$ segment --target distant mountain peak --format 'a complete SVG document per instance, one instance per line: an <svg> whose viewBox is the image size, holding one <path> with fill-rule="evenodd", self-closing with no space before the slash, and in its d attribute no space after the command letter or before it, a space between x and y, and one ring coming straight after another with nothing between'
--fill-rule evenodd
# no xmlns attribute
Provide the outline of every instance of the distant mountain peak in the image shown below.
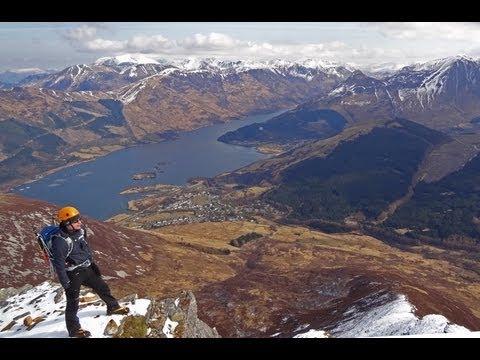
<svg viewBox="0 0 480 360"><path fill-rule="evenodd" d="M112 57L102 57L96 60L94 64L97 65L110 65L110 66L114 65L133 64L143 65L144 64L159 64L159 62L142 54L125 54Z"/></svg>

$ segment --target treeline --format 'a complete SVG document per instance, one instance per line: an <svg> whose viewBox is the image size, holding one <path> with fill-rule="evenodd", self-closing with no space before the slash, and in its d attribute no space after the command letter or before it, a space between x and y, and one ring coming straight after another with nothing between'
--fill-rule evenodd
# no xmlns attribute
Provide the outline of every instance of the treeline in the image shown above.
<svg viewBox="0 0 480 360"><path fill-rule="evenodd" d="M292 216L303 220L318 218L335 221L342 220L354 212L362 212L368 220L375 218L392 202L405 194L411 182L412 177L430 145L428 141L403 129L389 128L374 128L371 133L359 137L353 141L340 144L334 151L325 158L314 158L303 161L287 169L282 175L281 184L274 190L265 195L268 200L277 202L290 206L293 210Z"/></svg>
<svg viewBox="0 0 480 360"><path fill-rule="evenodd" d="M345 118L335 111L327 109L296 109L284 113L263 123L255 123L227 133L218 138L219 141L230 143L254 143L259 142L288 143L293 141L313 139L324 139L335 135L342 131L347 122Z"/></svg>
<svg viewBox="0 0 480 360"><path fill-rule="evenodd" d="M249 242L257 239L263 237L263 235L255 232L250 232L252 233L245 234L233 239L229 242L229 244L236 247L240 247Z"/></svg>
<svg viewBox="0 0 480 360"><path fill-rule="evenodd" d="M414 195L408 203L398 209L388 220L385 225L392 228L408 228L418 235L424 234L430 237L439 238L448 243L460 243L467 245L473 242L478 243L480 238L480 158L478 155L462 169L434 183L421 183L416 187Z"/></svg>

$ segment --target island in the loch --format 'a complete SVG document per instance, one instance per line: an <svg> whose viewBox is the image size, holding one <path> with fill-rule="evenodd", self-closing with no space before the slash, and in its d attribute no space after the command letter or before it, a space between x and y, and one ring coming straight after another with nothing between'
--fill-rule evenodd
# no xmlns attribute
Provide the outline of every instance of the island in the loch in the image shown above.
<svg viewBox="0 0 480 360"><path fill-rule="evenodd" d="M156 177L156 173L154 172L144 172L142 173L138 173L133 175L132 178L134 180L142 180L151 178L155 178Z"/></svg>

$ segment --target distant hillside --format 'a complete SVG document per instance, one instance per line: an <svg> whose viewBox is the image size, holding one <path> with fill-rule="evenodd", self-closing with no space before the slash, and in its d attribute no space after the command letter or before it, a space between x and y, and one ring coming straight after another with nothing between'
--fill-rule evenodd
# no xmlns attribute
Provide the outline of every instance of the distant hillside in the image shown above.
<svg viewBox="0 0 480 360"><path fill-rule="evenodd" d="M18 84L27 79L32 78L40 78L45 77L54 72L53 70L44 70L36 68L29 69L9 70L8 71L0 72L0 83L8 85L14 85Z"/></svg>
<svg viewBox="0 0 480 360"><path fill-rule="evenodd" d="M338 221L355 214L368 219L375 219L390 203L406 194L422 161L428 151L448 138L442 134L409 121L399 119L387 123L382 127L376 127L368 134L359 137L352 141L340 143L327 157L315 157L296 163L282 172L279 186L264 196L269 199L292 207L291 217L304 219L319 218Z"/></svg>
<svg viewBox="0 0 480 360"><path fill-rule="evenodd" d="M224 135L219 140L249 146L275 148L275 144L281 150L289 149L300 142L312 141L334 136L343 129L375 123L381 124L387 120L403 118L444 133L452 137L454 141L439 147L427 157L422 165L424 171L421 176L427 182L436 181L448 174L459 169L480 151L480 128L477 120L480 115L480 62L461 56L455 56L406 67L379 77L377 73L369 76L359 71L354 71L327 94L315 97L268 123L268 127L263 124L251 125ZM311 122L316 114L324 114L326 110L335 115L345 122L340 128L333 126L331 122Z"/></svg>
<svg viewBox="0 0 480 360"><path fill-rule="evenodd" d="M243 127L235 131L229 132L219 137L219 141L240 145L251 145L268 143L279 144L292 143L303 140L320 139L327 138L335 135L341 131L345 126L347 122L341 115L331 110L312 110L303 108L300 111L296 110L289 111L265 122L261 124L254 124Z"/></svg>
<svg viewBox="0 0 480 360"><path fill-rule="evenodd" d="M480 209L480 156L476 156L461 169L436 182L428 183L422 182L418 184L410 201L398 209L384 225L391 227L408 229L412 231L411 236L423 236L442 239L447 243L467 246L480 243L480 221L479 217Z"/></svg>

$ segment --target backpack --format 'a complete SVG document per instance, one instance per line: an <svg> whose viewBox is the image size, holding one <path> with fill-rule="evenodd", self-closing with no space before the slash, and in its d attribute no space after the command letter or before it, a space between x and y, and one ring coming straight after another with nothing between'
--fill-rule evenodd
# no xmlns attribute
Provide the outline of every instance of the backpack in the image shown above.
<svg viewBox="0 0 480 360"><path fill-rule="evenodd" d="M48 264L49 268L49 272L51 276L55 276L55 272L53 264L52 241L53 237L60 232L60 227L56 225L46 225L39 233L36 233L37 240L42 250L45 260ZM67 258L73 249L73 243L69 236L65 238L65 240L69 248L67 255Z"/></svg>

